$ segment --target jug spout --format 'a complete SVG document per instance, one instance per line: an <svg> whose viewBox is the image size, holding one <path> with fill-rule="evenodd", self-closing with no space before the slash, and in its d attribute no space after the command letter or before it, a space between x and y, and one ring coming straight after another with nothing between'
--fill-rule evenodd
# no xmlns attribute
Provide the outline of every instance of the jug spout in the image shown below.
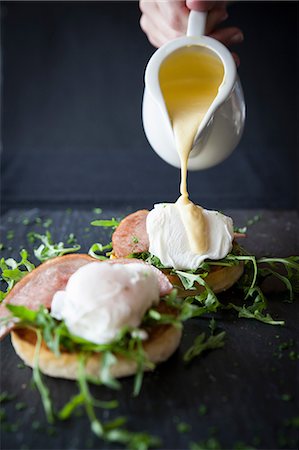
<svg viewBox="0 0 299 450"><path fill-rule="evenodd" d="M228 157L238 145L242 136L244 128L246 114L244 97L242 87L238 76L230 94L226 100L218 106L208 119L207 123L202 130L198 132L190 155L188 169L193 170L205 169L220 163Z"/></svg>

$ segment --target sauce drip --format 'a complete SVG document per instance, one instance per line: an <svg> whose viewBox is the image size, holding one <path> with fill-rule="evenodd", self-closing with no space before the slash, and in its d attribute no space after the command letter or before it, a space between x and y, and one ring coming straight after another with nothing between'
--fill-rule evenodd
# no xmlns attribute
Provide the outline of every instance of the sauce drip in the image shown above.
<svg viewBox="0 0 299 450"><path fill-rule="evenodd" d="M205 253L209 246L208 230L205 221L202 208L194 204L189 198L187 187L187 168L189 156L200 124L217 95L224 76L224 68L220 59L211 51L204 47L193 45L175 51L164 60L160 68L159 79L161 89L172 125L177 148L180 157L181 171L180 196L176 203L186 230L191 249L194 253L201 254Z"/></svg>

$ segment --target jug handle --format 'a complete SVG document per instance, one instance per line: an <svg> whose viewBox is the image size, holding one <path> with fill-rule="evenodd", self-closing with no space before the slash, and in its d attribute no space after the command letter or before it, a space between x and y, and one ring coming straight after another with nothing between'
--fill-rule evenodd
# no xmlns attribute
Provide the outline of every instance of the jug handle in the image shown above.
<svg viewBox="0 0 299 450"><path fill-rule="evenodd" d="M192 10L189 15L187 31L187 36L196 36L198 37L204 35L206 22L207 13L205 12L194 11Z"/></svg>

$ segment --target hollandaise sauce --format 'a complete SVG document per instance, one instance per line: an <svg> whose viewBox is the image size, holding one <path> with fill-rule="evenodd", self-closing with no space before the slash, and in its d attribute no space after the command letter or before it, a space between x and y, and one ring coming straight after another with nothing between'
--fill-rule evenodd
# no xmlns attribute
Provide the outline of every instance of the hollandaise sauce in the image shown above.
<svg viewBox="0 0 299 450"><path fill-rule="evenodd" d="M187 168L189 156L200 124L217 95L224 76L224 66L216 54L203 46L192 45L175 51L164 60L159 71L159 80L161 89L171 122L180 159L181 167L181 173L180 196L176 203L181 215L188 237L191 249L196 253L202 254L208 249L208 232L201 207L194 204L190 201L187 186Z"/></svg>

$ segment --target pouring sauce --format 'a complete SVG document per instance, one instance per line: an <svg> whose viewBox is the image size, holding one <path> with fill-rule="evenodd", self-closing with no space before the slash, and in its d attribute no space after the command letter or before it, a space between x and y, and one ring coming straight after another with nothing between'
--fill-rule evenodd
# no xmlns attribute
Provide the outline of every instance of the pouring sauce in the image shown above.
<svg viewBox="0 0 299 450"><path fill-rule="evenodd" d="M209 108L216 97L224 76L224 68L220 59L211 50L200 46L192 45L175 51L164 60L159 70L159 82L166 106L172 125L181 165L181 171L180 196L176 203L186 230L191 250L199 254L205 253L209 246L208 228L204 217L202 208L194 204L189 198L187 187L187 168L189 156L199 127Z"/></svg>

